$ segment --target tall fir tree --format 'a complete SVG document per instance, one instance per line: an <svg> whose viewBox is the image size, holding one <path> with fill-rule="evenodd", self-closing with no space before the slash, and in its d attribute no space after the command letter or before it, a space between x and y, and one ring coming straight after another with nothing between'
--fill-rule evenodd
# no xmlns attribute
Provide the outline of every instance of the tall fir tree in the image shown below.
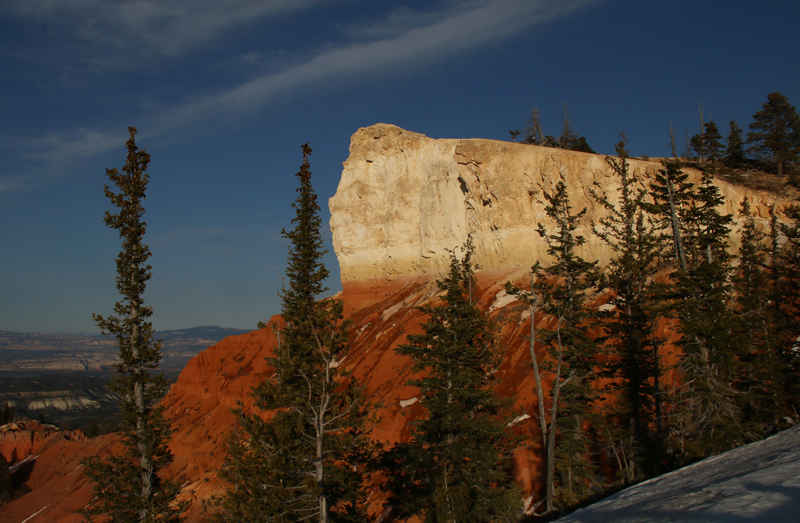
<svg viewBox="0 0 800 523"><path fill-rule="evenodd" d="M544 451L546 476L545 489L545 497L533 506L537 509L543 502L545 505L544 512L540 514L534 513L534 515L541 515L553 513L555 508L554 468L550 466L554 455L554 440L551 436L551 423L555 423L557 411L557 392L554 396L556 400L548 409L546 396L543 386L543 361L544 355L537 354L537 316L541 307L541 296L536 292L537 284L537 275L542 271L538 261L531 269L529 284L529 290L524 290L508 281L504 284L507 293L515 296L528 306L530 323L530 334L527 338L536 388L537 400L537 409L536 418L539 424L542 447ZM551 386L558 388L562 382L555 380Z"/></svg>
<svg viewBox="0 0 800 523"><path fill-rule="evenodd" d="M118 230L122 243L122 249L117 258L117 288L123 299L114 306L115 316L92 315L103 333L115 335L120 354L120 363L116 365L116 378L108 387L122 399L120 404L124 425L121 436L126 452L103 462L96 457L85 460L85 474L94 484L94 497L81 512L88 520L98 516L115 523L152 522L179 522L186 505L175 500L180 486L158 474L173 459L167 445L171 430L158 403L167 391L167 383L162 374L153 374L162 358L161 340L155 341L151 318L153 312L152 307L144 306L143 293L152 273L147 261L151 255L150 249L143 241L146 225L142 218L145 212L143 205L149 176L146 172L151 156L144 150L139 150L135 143L136 128L129 127L130 138L127 142L127 160L121 173L115 168L105 171L120 192L115 193L106 184L104 193L119 210L117 214L106 211L104 221L108 227Z"/></svg>
<svg viewBox="0 0 800 523"><path fill-rule="evenodd" d="M711 120L705 124L705 130L704 137L706 157L715 167L722 155L723 149L721 142L722 137L716 124L713 120Z"/></svg>
<svg viewBox="0 0 800 523"><path fill-rule="evenodd" d="M645 209L658 220L659 228L663 231L662 236L665 246L670 246L664 252L664 259L673 259L677 267L683 270L687 269L687 260L686 247L684 239L684 224L694 189L692 184L688 180L688 175L683 171L681 161L671 160L665 160L650 185L650 193L653 201L644 205Z"/></svg>
<svg viewBox="0 0 800 523"><path fill-rule="evenodd" d="M338 366L347 349L347 322L342 319L343 303L329 298L318 302L317 297L327 290L323 283L329 273L322 262L324 253L317 197L313 191L308 157L312 151L306 143L303 147L303 164L297 175L300 183L295 207L294 230L281 232L291 242L287 270L288 287L281 292L283 325L258 325L275 329L278 344L269 362L275 373L253 391L256 413L239 413L240 429L233 434L228 444L229 456L219 474L233 487L216 502L216 519L223 521L302 522L315 520L321 523L366 521L364 483L364 466L370 452L370 444L365 423L367 406L359 384Z"/></svg>
<svg viewBox="0 0 800 523"><path fill-rule="evenodd" d="M488 320L476 307L472 240L468 240L461 260L452 252L448 276L436 282L443 295L441 304L419 307L430 318L423 326L423 334L408 336L408 344L396 348L398 354L409 356L414 360L413 369L425 376L408 382L420 389L421 401L427 416L413 424L410 442L396 444L381 456L382 469L387 479L385 489L392 493L387 503L393 510L393 516L401 519L417 516L427 523L516 521L521 504L520 494L507 470L510 440L500 414L503 403L490 388L493 373L499 365L499 357Z"/></svg>
<svg viewBox="0 0 800 523"><path fill-rule="evenodd" d="M559 181L552 195L544 194L547 200L546 213L556 223L555 230L549 231L540 223L536 232L546 242L552 263L546 267L534 266L537 282L533 289L542 298L542 312L555 319L555 327L542 330L540 339L548 348L550 359L546 369L553 373L552 400L548 457L548 483L553 483L555 500L562 506L572 506L584 499L591 491L596 469L594 462L591 437L587 430L594 417L594 404L598 397L596 386L598 341L590 338L587 331L595 319L587 301L594 295L599 275L597 263L584 260L576 250L587 241L575 232L586 209L574 215L569 201L567 185Z"/></svg>
<svg viewBox="0 0 800 523"><path fill-rule="evenodd" d="M800 396L800 320L800 206L792 205L785 209L786 222L778 222L777 211L773 209L772 232L772 252L773 284L771 296L773 307L773 315L777 338L776 355L779 362L781 383L785 400L791 405L796 405ZM797 413L793 410L787 414L795 417L797 423Z"/></svg>
<svg viewBox="0 0 800 523"><path fill-rule="evenodd" d="M757 227L747 196L742 203L739 214L742 220L740 231L739 264L732 279L735 304L737 334L744 344L740 357L741 363L735 385L738 392L738 402L742 413L744 429L751 439L761 439L777 425L777 420L785 410L785 402L780 385L780 371L776 351L778 338L774 323L773 304L770 299L770 277L768 263L769 248L766 242L768 235Z"/></svg>
<svg viewBox="0 0 800 523"><path fill-rule="evenodd" d="M616 146L618 158L606 157L607 162L620 182L620 189L617 203L593 190L591 195L609 213L593 226L593 232L613 250L614 256L604 276L606 290L611 290L610 310L604 312L601 321L606 346L611 350L604 365L606 377L613 378L608 387L613 399L606 404L610 417L606 427L610 447L618 463L625 482L629 483L644 476L657 474L661 466L664 431L661 380L664 369L659 352L664 341L657 333L660 322L658 300L663 293L663 284L656 283L655 276L660 267L659 260L661 245L657 227L644 209L647 193L629 170L625 136Z"/></svg>
<svg viewBox="0 0 800 523"><path fill-rule="evenodd" d="M750 130L746 141L751 144L750 152L765 159L777 167L778 175L782 176L786 167L797 162L800 157L800 118L795 107L789 102L788 98L779 92L768 93L767 101L762 104L762 109L756 112L753 116L754 121L749 125Z"/></svg>
<svg viewBox="0 0 800 523"><path fill-rule="evenodd" d="M729 131L727 137L727 141L725 161L730 167L734 168L739 167L743 164L745 159L744 150L744 140L741 127L733 120L731 120L729 126Z"/></svg>
<svg viewBox="0 0 800 523"><path fill-rule="evenodd" d="M710 174L705 173L701 183L694 193L684 223L684 234L687 256L687 268L678 271L675 276L677 298L675 308L682 337L678 343L681 349L678 368L681 383L676 396L677 407L675 413L675 447L681 461L706 456L735 447L746 441L734 385L739 368L742 340L735 335L736 320L731 307L731 256L727 250L732 216L720 214L719 208L725 202Z"/></svg>
<svg viewBox="0 0 800 523"><path fill-rule="evenodd" d="M715 122L712 120L703 124L701 133L694 135L691 139L691 146L702 160L703 166L708 160L714 165L722 154L721 135Z"/></svg>
<svg viewBox="0 0 800 523"><path fill-rule="evenodd" d="M558 140L558 146L563 149L572 150L576 147L578 147L579 141L578 135L575 132L569 120L567 108L567 104L565 101L564 106L564 119L562 133ZM584 142L585 144L585 137Z"/></svg>

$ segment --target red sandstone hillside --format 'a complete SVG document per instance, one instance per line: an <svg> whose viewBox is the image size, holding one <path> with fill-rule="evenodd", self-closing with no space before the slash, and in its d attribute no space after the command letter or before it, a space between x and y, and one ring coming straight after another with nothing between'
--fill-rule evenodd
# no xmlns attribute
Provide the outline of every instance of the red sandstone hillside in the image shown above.
<svg viewBox="0 0 800 523"><path fill-rule="evenodd" d="M485 268L477 274L480 305L495 321L505 361L497 374L497 392L511 399L520 415L513 428L528 441L515 455L514 475L528 495L540 482L540 462L537 447L538 427L533 418L524 416L535 412L535 389L527 343L531 315L501 289L507 279L523 281L528 269L544 252L534 231L538 221L544 221L542 195L561 179L569 183L574 208L590 207L587 220L599 215L588 194L590 186L613 192L616 186L601 156L486 140L434 140L390 126L378 125L356 132L337 194L331 201L334 246L341 265L346 315L352 319L350 352L342 364L366 385L370 402L382 404L372 437L388 444L407 437L409 422L421 414L414 387L404 385L410 377L408 359L395 354L394 347L405 342L408 334L420 332L425 318L415 307L435 298L438 290L433 281L444 267L448 249L460 245L470 233L476 242L478 263ZM265 329L225 339L191 360L163 402L175 431L170 445L176 459L166 472L183 484L183 497L191 501L188 522L203 521L203 502L223 488L215 473L224 458L224 442L237 421L231 411L240 401L249 409L251 388L271 373L265 361L276 341L271 330ZM0 442L6 457L34 455L26 484L32 490L3 507L0 521L20 523L80 521L72 512L87 502L92 491L81 474L80 457L111 452L115 447L114 435L87 441L78 434L46 436L34 431L7 433ZM745 189L722 184L729 211L737 210ZM748 193L764 219L766 205L777 199L767 193ZM584 255L606 264L609 253L593 240ZM633 162L633 169L646 180L658 168L657 163ZM540 328L549 320L537 316Z"/></svg>

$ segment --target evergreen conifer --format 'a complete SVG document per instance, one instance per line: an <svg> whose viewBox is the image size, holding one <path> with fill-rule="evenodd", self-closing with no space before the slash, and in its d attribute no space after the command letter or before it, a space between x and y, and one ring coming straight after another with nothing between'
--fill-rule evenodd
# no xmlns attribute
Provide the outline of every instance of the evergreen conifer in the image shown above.
<svg viewBox="0 0 800 523"><path fill-rule="evenodd" d="M136 128L129 127L130 137L127 143L127 161L120 173L116 168L107 170L107 175L120 191L115 194L106 184L104 193L119 210L117 214L106 211L104 221L108 227L118 230L123 243L117 259L117 288L123 298L114 307L115 316L92 316L104 334L112 334L116 337L121 361L116 366L116 378L108 387L119 395L123 421L122 438L126 452L103 462L96 457L84 461L86 474L93 483L95 496L81 512L88 519L100 516L113 523L154 522L179 522L186 505L175 500L180 488L178 484L158 474L173 459L167 445L171 430L158 403L168 389L163 375L153 375L161 359L161 340L155 341L152 324L148 319L153 313L152 307L144 305L143 296L147 282L151 277L151 266L146 264L152 252L143 242L146 224L142 219L145 212L143 206L149 175L145 172L151 158L146 151L138 149L135 143Z"/></svg>
<svg viewBox="0 0 800 523"><path fill-rule="evenodd" d="M536 232L546 241L553 262L545 267L533 266L537 281L533 290L542 298L542 311L556 320L555 328L542 329L540 340L549 348L550 360L546 368L554 374L551 395L552 401L548 458L548 480L555 488L555 497L563 507L574 505L587 496L591 489L596 467L592 460L593 452L591 437L586 429L594 418L594 403L599 396L596 386L598 341L590 338L587 331L596 318L586 302L593 296L599 277L597 263L584 260L575 250L587 240L576 233L578 222L587 210L572 214L566 185L559 181L553 195L545 194L547 200L546 213L556 224L555 231L549 231L540 223Z"/></svg>
<svg viewBox="0 0 800 523"><path fill-rule="evenodd" d="M687 267L686 248L684 240L684 224L694 189L692 184L688 180L688 175L683 172L681 162L673 160L667 160L662 163L662 168L656 173L655 178L650 185L650 191L652 202L643 204L645 209L658 220L659 228L663 231L662 236L664 244L672 247L664 252L664 258L674 260L678 268L685 270Z"/></svg>
<svg viewBox="0 0 800 523"><path fill-rule="evenodd" d="M722 151L722 146L720 141L721 135L715 122L712 120L703 124L702 133L694 135L691 139L691 146L702 160L704 165L707 160L714 164L720 158Z"/></svg>
<svg viewBox="0 0 800 523"><path fill-rule="evenodd" d="M675 308L682 336L678 343L682 351L678 365L679 378L682 384L677 393L676 400L678 404L675 419L678 437L676 449L681 460L703 457L730 449L746 441L734 385L739 369L742 341L736 334L736 320L731 307L731 256L727 250L732 216L720 214L719 209L724 200L709 174L705 172L702 182L693 195L684 223L684 234L687 256L687 268L679 270L675 275L676 295Z"/></svg>
<svg viewBox="0 0 800 523"><path fill-rule="evenodd" d="M343 303L329 298L318 302L317 297L326 290L323 281L329 274L321 260L324 253L317 197L313 191L308 157L312 151L306 143L303 147L303 164L297 175L300 182L295 207L294 230L281 232L291 242L287 269L288 287L281 292L283 325L269 325L275 330L278 343L269 361L275 373L254 390L255 405L259 411L251 414L239 413L240 427L229 440L229 455L219 475L233 487L216 502L216 518L221 521L318 522L365 522L364 464L371 450L365 426L366 406L361 389L352 377L342 371L338 365L347 348L347 322L342 320Z"/></svg>
<svg viewBox="0 0 800 523"><path fill-rule="evenodd" d="M727 138L727 143L725 161L731 167L740 167L744 162L744 141L742 133L742 128L733 120L731 120L729 132Z"/></svg>
<svg viewBox="0 0 800 523"><path fill-rule="evenodd" d="M740 231L739 265L733 279L737 332L744 344L736 385L739 406L742 411L745 430L751 440L762 439L773 426L786 407L780 385L780 370L775 351L778 342L773 315L773 305L770 299L770 281L767 263L768 248L765 242L767 235L757 228L751 209L749 199L744 198L739 214L743 221Z"/></svg>
<svg viewBox="0 0 800 523"><path fill-rule="evenodd" d="M399 519L418 515L427 523L455 521L484 522L515 521L520 507L520 494L506 469L509 440L502 419L498 418L502 404L489 387L493 372L500 363L488 320L476 307L472 240L468 240L460 260L452 252L449 274L437 283L443 294L441 304L419 307L430 317L423 326L424 334L408 336L409 343L397 348L398 353L413 358L415 371L427 374L408 383L420 388L421 403L427 415L413 426L410 442L396 444L382 455L381 462L392 497L387 502Z"/></svg>
<svg viewBox="0 0 800 523"><path fill-rule="evenodd" d="M800 395L800 342L796 341L800 338L800 206L792 205L784 210L788 222L780 223L777 219L777 212L773 211L773 253L772 257L773 277L773 291L771 295L774 322L777 338L776 354L780 367L780 376L784 395L789 404L796 404ZM796 411L790 413L797 417Z"/></svg>
<svg viewBox="0 0 800 523"><path fill-rule="evenodd" d="M754 120L749 126L750 130L746 141L751 144L750 150L755 154L765 158L777 167L778 175L782 176L786 166L795 163L800 156L800 116L793 105L789 102L788 98L779 92L772 92L767 96L767 101L762 104L762 109L753 115Z"/></svg>
<svg viewBox="0 0 800 523"><path fill-rule="evenodd" d="M610 355L604 366L607 377L616 378L608 385L614 397L607 405L612 418L606 430L612 436L608 442L618 462L625 481L629 483L645 475L658 473L661 460L661 444L663 440L662 395L660 382L663 368L659 351L663 341L657 334L659 319L658 299L663 293L662 285L655 283L655 274L659 268L660 242L656 226L645 212L644 205L647 194L644 188L636 187L636 181L629 169L625 136L616 146L618 158L606 157L607 161L620 182L620 193L616 204L607 197L592 190L594 199L608 211L608 215L592 226L594 233L608 245L615 254L605 275L605 287L613 292L608 303L612 308L603 314L601 325ZM655 434L651 434L651 427L656 427Z"/></svg>

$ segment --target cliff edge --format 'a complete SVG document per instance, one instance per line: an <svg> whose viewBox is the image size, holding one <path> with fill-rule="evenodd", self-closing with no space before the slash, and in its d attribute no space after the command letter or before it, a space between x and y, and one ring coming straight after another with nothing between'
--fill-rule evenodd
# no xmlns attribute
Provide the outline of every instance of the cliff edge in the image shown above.
<svg viewBox="0 0 800 523"><path fill-rule="evenodd" d="M599 218L604 212L591 195L592 190L615 198L620 185L603 156L517 143L483 139L433 139L386 123L359 129L353 136L337 193L329 200L333 246L339 261L343 283L436 275L448 266L448 250L462 245L470 233L476 246L476 259L483 269L498 270L528 269L535 261L546 257L546 246L535 232L539 222L553 227L545 213L545 193L552 193L557 183L562 180L568 187L574 213L588 209L578 233L586 238L582 253L586 259L608 263L611 253L606 245L591 234L591 221ZM758 217L767 222L769 204L776 201L775 195L716 180L726 201L723 213L737 215L743 198L747 193ZM646 188L661 166L659 162L631 159L630 170ZM687 168L691 181L699 183L701 173ZM738 236L734 230L731 248L738 248Z"/></svg>

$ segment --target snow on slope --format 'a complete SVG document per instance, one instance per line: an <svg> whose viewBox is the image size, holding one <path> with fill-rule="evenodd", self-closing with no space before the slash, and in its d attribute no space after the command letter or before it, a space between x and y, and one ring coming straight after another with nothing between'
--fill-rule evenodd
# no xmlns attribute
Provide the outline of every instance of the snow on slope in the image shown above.
<svg viewBox="0 0 800 523"><path fill-rule="evenodd" d="M557 523L659 523L663 522L682 523L800 523L800 426L794 426L765 440L741 447L631 487L604 500L559 519Z"/></svg>

